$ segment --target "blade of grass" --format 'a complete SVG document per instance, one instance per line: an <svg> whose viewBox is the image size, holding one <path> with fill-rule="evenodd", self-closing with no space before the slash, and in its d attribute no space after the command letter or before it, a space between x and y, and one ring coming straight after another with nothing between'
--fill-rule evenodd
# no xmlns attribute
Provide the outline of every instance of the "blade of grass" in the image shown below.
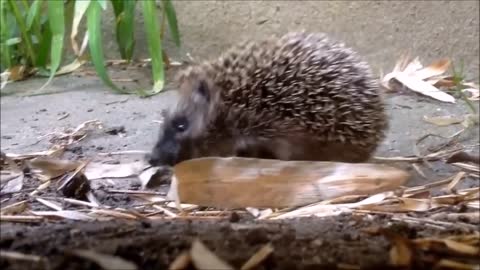
<svg viewBox="0 0 480 270"><path fill-rule="evenodd" d="M6 43L10 36L9 27L6 27L7 23L6 21L7 13L7 8L5 4L6 2L2 0L0 0L0 25L4 26L0 28L0 55L1 71L2 73L4 68L5 69L12 67L10 48L9 47Z"/></svg>
<svg viewBox="0 0 480 270"><path fill-rule="evenodd" d="M175 43L178 47L181 46L181 43L176 15L176 13L174 7L171 1L172 0L163 0L163 6L168 21L170 32L171 35Z"/></svg>
<svg viewBox="0 0 480 270"><path fill-rule="evenodd" d="M39 19L39 15L41 11L41 8L43 4L43 0L35 0L30 7L28 11L27 18L27 27L30 32L34 34L36 41L34 45L34 48L39 54L38 50L43 38L42 33L42 26ZM37 58L38 60L38 56L37 54ZM38 66L38 61L37 64Z"/></svg>
<svg viewBox="0 0 480 270"><path fill-rule="evenodd" d="M103 10L106 10L107 8L107 1L105 0L97 0Z"/></svg>
<svg viewBox="0 0 480 270"><path fill-rule="evenodd" d="M30 7L28 13L26 21L26 24L27 30L30 30L32 27L34 21L37 17L39 13L42 0L35 0Z"/></svg>
<svg viewBox="0 0 480 270"><path fill-rule="evenodd" d="M152 65L152 72L154 83L153 89L148 93L143 94L149 95L153 95L158 93L163 90L164 84L164 69L162 53L162 49L160 37L160 28L159 26L155 3L154 1L142 1L144 21L145 25L145 29L147 36L149 52L151 57Z"/></svg>
<svg viewBox="0 0 480 270"><path fill-rule="evenodd" d="M15 17L18 26L19 26L22 38L23 43L25 44L26 52L28 56L28 62L31 63L34 67L36 64L36 56L34 50L33 51L32 41L25 24L25 22L22 16L15 0L8 0L9 8L10 6L11 11Z"/></svg>
<svg viewBox="0 0 480 270"><path fill-rule="evenodd" d="M122 59L125 59L129 61L132 59L133 51L135 45L134 34L134 18L136 1L126 0L112 0L111 2L114 8L114 12L116 17L116 37Z"/></svg>
<svg viewBox="0 0 480 270"><path fill-rule="evenodd" d="M76 55L79 56L79 50L78 45L75 39L77 35L78 31L78 27L80 22L84 15L90 3L90 0L83 0L81 1L76 1L75 4L74 10L74 14L70 39L71 45Z"/></svg>
<svg viewBox="0 0 480 270"><path fill-rule="evenodd" d="M91 60L94 65L98 75L105 84L112 88L115 92L125 94L130 92L126 91L119 88L113 83L109 77L105 67L105 62L103 53L101 25L101 7L98 1L92 1L87 10L87 25L89 41L89 45Z"/></svg>
<svg viewBox="0 0 480 270"><path fill-rule="evenodd" d="M64 6L63 1L48 1L48 10L49 24L52 34L50 52L50 76L46 83L37 91L43 90L52 80L61 63L63 48L65 29Z"/></svg>

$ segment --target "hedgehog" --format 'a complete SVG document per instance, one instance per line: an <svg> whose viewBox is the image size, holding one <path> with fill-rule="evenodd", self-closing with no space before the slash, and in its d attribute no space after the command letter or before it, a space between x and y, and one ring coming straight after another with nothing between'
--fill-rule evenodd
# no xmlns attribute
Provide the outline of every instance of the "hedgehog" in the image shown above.
<svg viewBox="0 0 480 270"><path fill-rule="evenodd" d="M279 37L274 36L258 41L244 41L227 50L216 59L190 65L177 74L175 81L178 98L176 105L163 114L164 120L158 140L147 158L152 166L173 166L185 160L206 157L237 157L305 161L329 161L359 163L369 160L384 138L388 124L379 84L366 61L350 48L322 33L291 32Z"/></svg>

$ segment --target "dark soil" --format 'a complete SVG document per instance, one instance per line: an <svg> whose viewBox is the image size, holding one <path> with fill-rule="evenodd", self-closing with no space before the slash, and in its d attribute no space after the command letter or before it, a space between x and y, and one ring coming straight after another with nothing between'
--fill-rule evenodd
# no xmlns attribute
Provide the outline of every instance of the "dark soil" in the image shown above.
<svg viewBox="0 0 480 270"><path fill-rule="evenodd" d="M169 264L184 250L188 250L192 241L197 238L203 241L207 247L225 261L238 268L266 243L271 242L275 251L256 269L399 269L389 265L390 241L382 234L375 233L380 227L388 232L408 238L465 233L461 230L452 228L446 230L432 229L424 225L414 226L401 222L392 221L389 217L376 216L364 217L345 215L334 218L304 218L286 221L252 221L239 219L236 223L233 218L222 220L185 220L145 222L138 221L82 222L66 222L35 224L37 225L5 223L1 224L1 232L0 249L47 257L46 263L34 263L1 258L0 269L102 269L92 262L69 255L71 249L92 249L101 253L112 254L133 262L141 269L168 269ZM429 269L433 266L427 261L436 261L442 254L430 254L426 256L417 253L414 259L414 269Z"/></svg>

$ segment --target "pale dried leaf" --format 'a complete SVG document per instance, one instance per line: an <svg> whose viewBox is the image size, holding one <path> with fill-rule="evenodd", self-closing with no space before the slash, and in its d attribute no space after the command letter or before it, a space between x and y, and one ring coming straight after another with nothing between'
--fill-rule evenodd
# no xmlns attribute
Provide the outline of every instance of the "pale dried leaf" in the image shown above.
<svg viewBox="0 0 480 270"><path fill-rule="evenodd" d="M86 214L77 211L69 210L63 210L61 211L30 211L35 215L39 216L52 217L59 217L67 219L76 220L91 220L95 219Z"/></svg>
<svg viewBox="0 0 480 270"><path fill-rule="evenodd" d="M345 209L351 209L363 206L377 203L381 202L387 198L393 196L393 192L386 192L382 193L376 194L358 202L353 203L337 204L326 204L318 203L311 205L299 208L295 210L282 214L276 216L271 219L293 218L303 216L309 216L313 215L318 216L324 216L337 215L345 211Z"/></svg>
<svg viewBox="0 0 480 270"><path fill-rule="evenodd" d="M424 121L439 126L447 126L455 124L459 124L463 122L464 121L464 117L452 116L453 115L449 115L445 116L424 116Z"/></svg>
<svg viewBox="0 0 480 270"><path fill-rule="evenodd" d="M19 172L15 173L16 172L10 172L11 174L7 176L2 173L0 176L1 183L1 187L0 194L13 193L18 192L22 189L23 185L24 176L23 172Z"/></svg>
<svg viewBox="0 0 480 270"><path fill-rule="evenodd" d="M71 63L61 67L55 74L58 75L62 75L70 73L74 71L83 65L86 61L82 59L77 58Z"/></svg>
<svg viewBox="0 0 480 270"><path fill-rule="evenodd" d="M122 178L139 175L148 165L144 160L136 162L119 164L111 164L97 163L91 162L86 166L84 174L89 180L105 178Z"/></svg>
<svg viewBox="0 0 480 270"><path fill-rule="evenodd" d="M272 253L273 253L274 249L270 242L269 243L265 245L259 250L246 262L242 265L241 270L248 270L253 269L256 267L263 261Z"/></svg>
<svg viewBox="0 0 480 270"><path fill-rule="evenodd" d="M35 216L19 215L3 215L0 217L0 221L3 222L39 222L43 220L43 217L39 216Z"/></svg>
<svg viewBox="0 0 480 270"><path fill-rule="evenodd" d="M465 116L464 119L461 124L466 128L472 127L477 125L479 122L479 115L477 114L469 114Z"/></svg>
<svg viewBox="0 0 480 270"><path fill-rule="evenodd" d="M478 88L468 88L460 90L465 93L465 92L470 93L470 96L468 98L469 100L474 101L479 101L480 99L480 92Z"/></svg>
<svg viewBox="0 0 480 270"><path fill-rule="evenodd" d="M235 269L219 258L204 245L200 240L196 239L193 243L190 251L190 255L193 263L197 269L202 270L222 269L223 270L231 270Z"/></svg>
<svg viewBox="0 0 480 270"><path fill-rule="evenodd" d="M198 205L190 204L180 204L181 209L184 211L191 211L196 209L200 207ZM175 203L176 202L168 202L166 205L166 206L171 208L175 208L177 207Z"/></svg>
<svg viewBox="0 0 480 270"><path fill-rule="evenodd" d="M172 190L177 189L180 202L204 206L210 206L234 208L256 207L261 208L275 208L300 206L347 195L369 195L393 189L405 183L410 175L402 170L380 164L357 164L330 162L289 161L246 158L215 158L202 158L185 161L175 166L175 177L167 198L171 199L175 197Z"/></svg>
<svg viewBox="0 0 480 270"><path fill-rule="evenodd" d="M52 208L54 210L58 211L62 211L63 209L59 204L40 198L36 198L37 201L47 206L48 207Z"/></svg>
<svg viewBox="0 0 480 270"><path fill-rule="evenodd" d="M137 266L132 262L126 260L120 257L115 256L107 254L99 253L98 251L90 250L75 250L71 252L71 253L77 256L94 262L106 270L138 270Z"/></svg>
<svg viewBox="0 0 480 270"><path fill-rule="evenodd" d="M99 216L110 216L118 218L137 219L139 218L135 215L130 213L126 213L118 210L102 209L93 209L91 213L96 215Z"/></svg>
<svg viewBox="0 0 480 270"><path fill-rule="evenodd" d="M444 102L455 103L455 98L452 96L440 90L434 86L428 83L413 76L408 75L404 73L397 73L394 78L404 85L409 89L416 92L433 98Z"/></svg>
<svg viewBox="0 0 480 270"><path fill-rule="evenodd" d="M140 180L142 189L150 189L155 188L163 184L168 182L171 178L171 174L172 174L171 170L169 168L157 167L152 167L143 171L138 177Z"/></svg>
<svg viewBox="0 0 480 270"><path fill-rule="evenodd" d="M414 73L423 68L423 66L420 61L419 57L416 57L416 58L406 65L404 69L401 72L403 73L410 74Z"/></svg>
<svg viewBox="0 0 480 270"><path fill-rule="evenodd" d="M95 207L101 207L99 206L105 207L107 206L101 206L103 205L100 202L90 190L89 192L87 192L86 196L89 202Z"/></svg>
<svg viewBox="0 0 480 270"><path fill-rule="evenodd" d="M396 197L398 198L392 198L383 202L380 204L374 204L366 205L358 207L360 209L382 212L409 212L413 211L418 212L423 212L444 206L438 202L427 199L406 198L402 198Z"/></svg>
<svg viewBox="0 0 480 270"><path fill-rule="evenodd" d="M0 258L9 259L19 260L23 261L40 262L46 258L40 256L27 254L22 253L13 251L0 250Z"/></svg>

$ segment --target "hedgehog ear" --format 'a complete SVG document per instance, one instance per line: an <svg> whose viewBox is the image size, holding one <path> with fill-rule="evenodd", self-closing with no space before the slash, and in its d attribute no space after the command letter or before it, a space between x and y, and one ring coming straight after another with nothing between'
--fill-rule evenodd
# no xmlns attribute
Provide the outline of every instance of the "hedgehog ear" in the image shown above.
<svg viewBox="0 0 480 270"><path fill-rule="evenodd" d="M203 99L207 101L208 103L210 100L210 96L208 87L207 83L203 80L201 80L198 85L195 92Z"/></svg>

